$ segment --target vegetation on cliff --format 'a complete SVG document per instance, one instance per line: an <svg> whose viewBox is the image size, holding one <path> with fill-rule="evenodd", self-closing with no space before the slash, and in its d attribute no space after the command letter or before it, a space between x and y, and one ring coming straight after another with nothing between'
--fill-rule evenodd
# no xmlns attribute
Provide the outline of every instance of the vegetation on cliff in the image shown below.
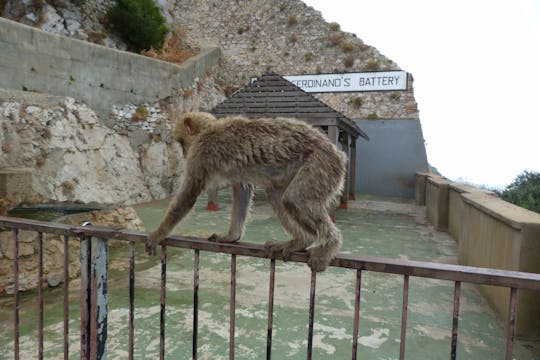
<svg viewBox="0 0 540 360"><path fill-rule="evenodd" d="M122 37L124 41L133 47L138 51L152 49L161 49L165 40L165 37L169 30L166 24L166 20L159 9L154 0L117 0L116 4L109 9L108 14L108 18L113 29L116 32Z"/></svg>

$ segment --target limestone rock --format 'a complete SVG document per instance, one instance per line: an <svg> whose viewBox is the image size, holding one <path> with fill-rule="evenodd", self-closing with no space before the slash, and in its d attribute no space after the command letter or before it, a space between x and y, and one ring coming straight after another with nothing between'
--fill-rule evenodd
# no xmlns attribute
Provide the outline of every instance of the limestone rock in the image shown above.
<svg viewBox="0 0 540 360"><path fill-rule="evenodd" d="M145 231L144 226L133 207L118 207L113 208L69 215L56 219L56 222L73 225L80 225L85 221L90 221L93 225L127 229L139 231ZM38 262L38 234L30 231L19 231L19 290L24 291L34 289L39 285L36 277ZM52 234L44 234L43 241L43 265L44 281L50 287L58 286L63 280L64 246L64 237ZM0 296L4 293L11 294L13 290L13 252L14 246L13 231L1 231L0 236ZM78 277L80 273L80 243L78 238L69 237L68 244L69 274L70 278ZM127 242L119 240L109 241L109 247L126 246Z"/></svg>

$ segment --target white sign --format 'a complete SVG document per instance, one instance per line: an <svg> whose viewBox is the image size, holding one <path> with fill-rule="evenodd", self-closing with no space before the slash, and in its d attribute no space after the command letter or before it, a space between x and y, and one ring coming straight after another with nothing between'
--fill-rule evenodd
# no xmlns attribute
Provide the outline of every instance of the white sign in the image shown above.
<svg viewBox="0 0 540 360"><path fill-rule="evenodd" d="M303 90L309 93L344 92L381 91L386 91L407 90L407 72L403 71L384 71L380 72L345 73L327 74L299 75L289 75L283 77Z"/></svg>

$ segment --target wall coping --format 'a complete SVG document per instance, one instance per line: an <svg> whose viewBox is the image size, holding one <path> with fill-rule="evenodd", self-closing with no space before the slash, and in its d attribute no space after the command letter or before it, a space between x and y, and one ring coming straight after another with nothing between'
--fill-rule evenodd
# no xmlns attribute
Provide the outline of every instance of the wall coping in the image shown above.
<svg viewBox="0 0 540 360"><path fill-rule="evenodd" d="M428 176L427 181L435 186L440 188L442 187L449 186L451 183L451 181L447 180L447 179L437 175L431 174L426 175Z"/></svg>
<svg viewBox="0 0 540 360"><path fill-rule="evenodd" d="M540 214L534 212L523 208L505 201L492 194L478 192L474 193L463 193L462 196L464 202L482 211L517 230L522 230L524 226L531 225L540 226Z"/></svg>
<svg viewBox="0 0 540 360"><path fill-rule="evenodd" d="M471 185L454 182L434 173L426 172L417 172L415 176L420 177L425 176L429 184L439 188L447 186L452 190L458 192L461 196L464 202L517 230L521 231L526 226L540 226L540 214L515 205L501 199L489 190L481 189Z"/></svg>

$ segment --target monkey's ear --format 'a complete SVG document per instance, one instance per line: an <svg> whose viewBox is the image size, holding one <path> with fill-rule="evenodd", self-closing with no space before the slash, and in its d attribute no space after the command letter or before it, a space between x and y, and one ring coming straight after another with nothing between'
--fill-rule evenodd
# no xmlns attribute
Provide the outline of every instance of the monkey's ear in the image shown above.
<svg viewBox="0 0 540 360"><path fill-rule="evenodd" d="M188 117L184 119L184 125L189 135L194 135L197 133L198 129L198 127L195 121L191 118Z"/></svg>

